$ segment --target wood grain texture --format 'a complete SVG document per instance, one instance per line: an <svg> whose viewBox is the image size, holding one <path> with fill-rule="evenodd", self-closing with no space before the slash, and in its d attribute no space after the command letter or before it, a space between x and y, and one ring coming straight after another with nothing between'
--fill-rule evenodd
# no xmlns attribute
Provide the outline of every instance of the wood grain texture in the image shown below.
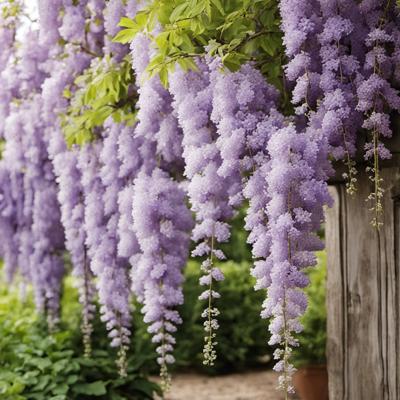
<svg viewBox="0 0 400 400"><path fill-rule="evenodd" d="M400 167L390 167L382 172L385 186L384 205L384 224L379 233L370 225L371 215L366 199L370 189L370 182L365 175L358 176L358 193L353 197L348 196L343 185L331 186L331 193L335 201L334 208L327 210L326 241L328 260L327 291L328 326L328 342L327 346L330 400L400 400L400 233Z"/></svg>

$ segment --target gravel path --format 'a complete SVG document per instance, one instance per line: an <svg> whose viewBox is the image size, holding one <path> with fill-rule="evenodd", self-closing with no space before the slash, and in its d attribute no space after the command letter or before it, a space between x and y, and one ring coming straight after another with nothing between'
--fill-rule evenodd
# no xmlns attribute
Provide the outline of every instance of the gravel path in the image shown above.
<svg viewBox="0 0 400 400"><path fill-rule="evenodd" d="M193 373L174 375L171 391L166 395L165 400L282 400L283 398L281 394L275 390L277 382L277 375L271 371L257 371L214 377L209 377Z"/></svg>

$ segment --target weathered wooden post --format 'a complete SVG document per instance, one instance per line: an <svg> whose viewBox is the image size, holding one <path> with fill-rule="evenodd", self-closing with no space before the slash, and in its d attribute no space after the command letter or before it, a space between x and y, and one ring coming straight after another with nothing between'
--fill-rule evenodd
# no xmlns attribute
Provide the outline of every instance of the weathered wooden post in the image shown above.
<svg viewBox="0 0 400 400"><path fill-rule="evenodd" d="M394 154L393 159L381 170L385 188L383 225L379 233L370 225L371 217L368 204L365 200L370 192L371 183L365 173L360 173L358 177L358 192L353 196L347 195L344 184L338 181L332 184L331 193L335 201L334 208L327 210L326 241L328 260L327 296L328 320L328 343L327 347L330 400L400 400L400 161L399 154Z"/></svg>

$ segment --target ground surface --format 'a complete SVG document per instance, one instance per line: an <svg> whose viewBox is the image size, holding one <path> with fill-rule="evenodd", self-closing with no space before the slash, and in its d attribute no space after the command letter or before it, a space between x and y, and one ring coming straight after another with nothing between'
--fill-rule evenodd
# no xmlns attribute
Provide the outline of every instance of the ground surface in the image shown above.
<svg viewBox="0 0 400 400"><path fill-rule="evenodd" d="M192 373L174 375L172 387L170 392L165 398L165 400L281 400L284 398L275 389L277 382L277 375L271 371L257 371L253 372L249 372L216 377L209 377Z"/></svg>

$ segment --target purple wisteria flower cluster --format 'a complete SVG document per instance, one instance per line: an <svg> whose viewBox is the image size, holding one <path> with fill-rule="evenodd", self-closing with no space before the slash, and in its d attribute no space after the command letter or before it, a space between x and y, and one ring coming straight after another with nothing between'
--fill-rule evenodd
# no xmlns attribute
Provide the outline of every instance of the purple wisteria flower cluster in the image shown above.
<svg viewBox="0 0 400 400"><path fill-rule="evenodd" d="M192 219L191 214L185 203L185 194L177 182L172 180L165 171L157 168L149 175L143 171L135 179L134 186L132 215L134 228L141 250L141 254L132 272L132 278L135 282L135 294L143 305L144 321L149 324L149 331L153 336L152 341L157 344L158 362L161 367L161 376L164 386L169 386L169 378L167 365L175 362L172 353L175 340L172 334L177 330L176 326L182 321L175 307L183 303L182 283L183 279L182 271L186 263L190 238L189 233L192 227Z"/></svg>
<svg viewBox="0 0 400 400"><path fill-rule="evenodd" d="M324 219L323 205L331 202L326 182L326 178L320 169L321 156L319 146L305 133L297 131L294 126L290 125L277 131L268 144L268 151L270 158L270 170L266 177L266 181L270 198L266 208L268 220L268 236L270 240L270 253L265 262L269 266L267 276L269 282L268 297L263 305L262 317L272 317L269 328L271 333L269 344L281 346L274 353L275 359L279 360L275 366L275 370L282 373L279 380L280 387L286 392L293 392L290 379L294 369L290 362L291 347L298 344L292 333L298 333L303 329L298 319L305 311L308 302L301 289L308 285L308 278L304 272L305 267L316 265L315 251L323 249L323 245L316 233Z"/></svg>
<svg viewBox="0 0 400 400"><path fill-rule="evenodd" d="M295 83L292 99L305 115L304 124L308 125L311 134L325 137L327 150L334 160L342 160L348 169L343 175L347 182L347 190L352 195L356 190L357 174L355 158L357 148L364 145L364 158L371 164L367 167L374 189L369 198L373 213L372 224L378 228L381 224L383 187L379 171L379 160L390 158L390 152L381 140L392 136L390 125L389 112L399 109L399 95L392 82L398 82L398 55L396 40L399 34L399 16L394 2L364 0L360 2L352 0L319 1L307 0L301 2L289 0L283 0L280 5L286 50L289 60L286 70L287 79ZM369 137L365 137L363 129L369 131Z"/></svg>
<svg viewBox="0 0 400 400"><path fill-rule="evenodd" d="M192 253L193 256L206 257L200 266L203 273L199 283L207 288L199 297L208 304L202 315L205 320L204 325L206 335L203 351L205 365L213 365L216 358L216 331L219 327L217 319L219 312L214 305L214 300L219 298L220 294L215 289L215 283L224 279L222 272L215 264L215 259L225 259L225 254L216 247L218 243L226 242L230 236L228 220L233 216L233 208L229 201L230 181L217 173L222 165L222 158L216 143L217 127L210 121L212 109L212 84L208 67L206 63L199 64L202 74L194 72L186 74L182 71L178 71L171 77L170 90L174 97L174 108L183 131L182 147L185 164L184 174L188 181L188 195L192 210L196 216L196 224L193 230L192 239L198 244Z"/></svg>

